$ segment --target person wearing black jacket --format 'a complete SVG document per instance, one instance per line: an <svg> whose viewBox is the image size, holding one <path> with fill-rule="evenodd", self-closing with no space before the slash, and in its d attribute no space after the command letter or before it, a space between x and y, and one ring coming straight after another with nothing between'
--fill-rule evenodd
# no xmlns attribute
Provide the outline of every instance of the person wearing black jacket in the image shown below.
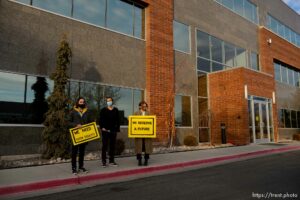
<svg viewBox="0 0 300 200"><path fill-rule="evenodd" d="M108 146L108 142L109 144L109 165L114 166L118 166L115 161L114 158L115 152L115 148L117 132L120 132L120 127L119 112L117 108L113 106L113 101L112 97L106 97L106 99L107 107L101 109L99 122L102 134L102 166L105 167L107 166L106 159L106 154Z"/></svg>
<svg viewBox="0 0 300 200"><path fill-rule="evenodd" d="M78 128L85 124L92 122L91 115L90 115L86 105L85 99L83 97L79 97L77 100L75 105L70 113L69 118L69 126L72 128ZM85 148L87 144L88 143L84 143L76 145L72 145L72 157L71 162L72 168L72 172L75 176L79 171L81 171L85 173L89 172L84 168L84 160ZM77 172L76 164L76 160L78 152L79 152L79 159L78 161L79 167Z"/></svg>

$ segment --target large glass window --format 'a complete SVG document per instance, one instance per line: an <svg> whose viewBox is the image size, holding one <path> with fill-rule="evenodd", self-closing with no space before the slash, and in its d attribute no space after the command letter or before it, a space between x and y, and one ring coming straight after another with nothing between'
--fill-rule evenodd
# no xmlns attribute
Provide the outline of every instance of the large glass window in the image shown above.
<svg viewBox="0 0 300 200"><path fill-rule="evenodd" d="M258 54L257 54L253 52L251 52L250 60L251 58L250 63L251 61L251 68L255 70L259 70L259 63Z"/></svg>
<svg viewBox="0 0 300 200"><path fill-rule="evenodd" d="M288 69L288 82L290 85L294 85L294 79L293 70L292 69Z"/></svg>
<svg viewBox="0 0 300 200"><path fill-rule="evenodd" d="M108 3L107 7L107 27L112 29L126 34L133 35L133 6L125 2L118 0L110 0L106 2Z"/></svg>
<svg viewBox="0 0 300 200"><path fill-rule="evenodd" d="M278 63L274 63L275 78L276 80L281 82L281 74L280 65Z"/></svg>
<svg viewBox="0 0 300 200"><path fill-rule="evenodd" d="M297 125L299 129L300 127L300 111L297 111Z"/></svg>
<svg viewBox="0 0 300 200"><path fill-rule="evenodd" d="M53 12L70 17L71 17L72 4L72 0L37 0L33 0L32 3L33 6Z"/></svg>
<svg viewBox="0 0 300 200"><path fill-rule="evenodd" d="M29 4L30 5L31 0L15 0L17 1L25 4Z"/></svg>
<svg viewBox="0 0 300 200"><path fill-rule="evenodd" d="M203 32L199 31L197 31L197 53L198 53L197 55L204 58L210 59L210 43L209 39L211 37L207 34Z"/></svg>
<svg viewBox="0 0 300 200"><path fill-rule="evenodd" d="M0 72L0 101L3 102L18 102L22 103L24 102L25 92L24 94L25 84L25 75L23 75L8 73Z"/></svg>
<svg viewBox="0 0 300 200"><path fill-rule="evenodd" d="M211 72L211 66L210 68L211 61L210 61L206 59L201 58L197 58L197 69L205 72Z"/></svg>
<svg viewBox="0 0 300 200"><path fill-rule="evenodd" d="M145 30L144 21L144 7L134 1L112 0L46 0L14 0L31 5L35 7L39 8L76 19L92 24L99 26L108 28L125 34L134 36L138 38L144 38L144 28Z"/></svg>
<svg viewBox="0 0 300 200"><path fill-rule="evenodd" d="M274 63L275 79L278 81L289 84L290 85L297 87L299 87L299 70L298 70L295 68L279 61L275 60Z"/></svg>
<svg viewBox="0 0 300 200"><path fill-rule="evenodd" d="M191 126L191 97L187 96L176 95L175 98L175 126Z"/></svg>
<svg viewBox="0 0 300 200"><path fill-rule="evenodd" d="M284 116L284 109L279 109L278 112L278 116L279 128L284 128L285 127Z"/></svg>
<svg viewBox="0 0 300 200"><path fill-rule="evenodd" d="M257 11L257 6L247 0L215 0L227 8L240 15L250 21L254 23L258 24Z"/></svg>
<svg viewBox="0 0 300 200"><path fill-rule="evenodd" d="M291 114L290 110L286 110L285 108L284 112L285 126L285 128L291 128Z"/></svg>
<svg viewBox="0 0 300 200"><path fill-rule="evenodd" d="M53 81L46 77L17 74L4 72L0 72L0 123L34 124L41 124L44 120L44 114L47 112L48 108L47 98L53 90ZM72 103L69 106L70 110L79 96L83 96L86 100L93 119L96 120L99 115L100 109L105 106L105 96L111 96L114 100L116 105L120 111L120 116L122 125L128 125L128 115L133 114L134 110L138 110L138 104L143 98L144 94L142 90L107 86L104 86L97 83L85 82L81 82L70 80L66 86L66 94Z"/></svg>
<svg viewBox="0 0 300 200"><path fill-rule="evenodd" d="M224 46L225 50L225 64L228 66L233 67L235 64L234 60L235 58L235 47L232 45L227 43L226 42Z"/></svg>
<svg viewBox="0 0 300 200"><path fill-rule="evenodd" d="M144 26L143 28L144 20L144 9L140 7L136 6L134 6L134 36L139 38L143 38L144 32Z"/></svg>
<svg viewBox="0 0 300 200"><path fill-rule="evenodd" d="M282 67L281 68L282 82L287 83L288 83L287 69L288 68Z"/></svg>
<svg viewBox="0 0 300 200"><path fill-rule="evenodd" d="M133 114L133 109L134 111L133 104L133 98L132 91L131 89L121 88L118 92L118 94L114 94L119 97L115 100L114 101L116 105L119 110L120 120L121 125L128 125L128 116Z"/></svg>
<svg viewBox="0 0 300 200"><path fill-rule="evenodd" d="M211 50L212 54L211 59L214 61L222 63L223 62L222 57L222 41L217 38L216 38L212 36L211 37Z"/></svg>
<svg viewBox="0 0 300 200"><path fill-rule="evenodd" d="M182 23L175 21L173 21L174 31L174 49L188 53L190 52L190 35L189 26L186 25Z"/></svg>
<svg viewBox="0 0 300 200"><path fill-rule="evenodd" d="M205 72L211 72L225 69L229 67L242 66L247 66L247 61L246 63L247 57L247 52L245 49L235 46L234 45L207 34L201 31L197 30L197 70ZM258 62L257 53L255 59L253 62L253 68L257 70L258 68Z"/></svg>
<svg viewBox="0 0 300 200"><path fill-rule="evenodd" d="M84 0L86 1L78 0L73 0L73 17L76 19L78 19L89 23L101 26L105 26L105 12L106 6L105 4L106 0Z"/></svg>
<svg viewBox="0 0 300 200"><path fill-rule="evenodd" d="M269 29L280 36L284 39L290 42L299 47L300 46L300 42L299 37L300 39L300 34L299 34L281 22L270 15L268 13L267 19L268 23L267 25Z"/></svg>
<svg viewBox="0 0 300 200"><path fill-rule="evenodd" d="M236 66L247 66L247 61L246 63L247 57L247 53L245 49L241 48L236 48Z"/></svg>
<svg viewBox="0 0 300 200"><path fill-rule="evenodd" d="M291 110L291 120L292 128L297 128L297 112L295 110Z"/></svg>

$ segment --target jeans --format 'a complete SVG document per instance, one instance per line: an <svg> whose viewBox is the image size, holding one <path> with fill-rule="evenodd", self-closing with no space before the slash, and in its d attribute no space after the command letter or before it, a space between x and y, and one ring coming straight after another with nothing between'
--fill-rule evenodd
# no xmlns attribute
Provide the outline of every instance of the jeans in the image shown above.
<svg viewBox="0 0 300 200"><path fill-rule="evenodd" d="M84 144L75 145L75 147L73 144L72 149L72 158L71 162L72 166L72 169L76 169L76 160L78 152L79 150L79 159L78 164L79 162L79 168L83 168L84 166L84 158L86 143L82 143Z"/></svg>
<svg viewBox="0 0 300 200"><path fill-rule="evenodd" d="M102 163L106 164L106 153L109 145L109 163L112 163L116 161L114 161L115 151L115 146L117 133L115 132L110 132L102 131Z"/></svg>

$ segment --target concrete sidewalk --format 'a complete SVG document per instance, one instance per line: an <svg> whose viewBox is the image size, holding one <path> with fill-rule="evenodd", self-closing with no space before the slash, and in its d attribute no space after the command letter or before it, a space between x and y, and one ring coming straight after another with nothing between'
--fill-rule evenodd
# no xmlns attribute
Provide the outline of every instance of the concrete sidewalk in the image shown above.
<svg viewBox="0 0 300 200"><path fill-rule="evenodd" d="M48 165L0 170L0 199L15 199L54 192L74 189L88 187L101 184L131 180L155 175L171 173L214 165L237 161L266 155L280 153L290 151L300 150L300 142L293 142L289 143L252 144L245 146L231 147L193 151L151 155L149 166L138 167L135 157L125 157L117 159L118 167L111 166L103 169L99 160L85 161L85 166L90 172L86 174L80 173L76 176L71 173L71 167L70 163Z"/></svg>

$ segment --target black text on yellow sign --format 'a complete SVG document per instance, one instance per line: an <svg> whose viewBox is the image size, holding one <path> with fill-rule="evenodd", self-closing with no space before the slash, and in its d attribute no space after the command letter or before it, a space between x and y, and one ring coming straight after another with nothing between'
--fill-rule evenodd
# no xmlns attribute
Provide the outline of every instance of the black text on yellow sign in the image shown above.
<svg viewBox="0 0 300 200"><path fill-rule="evenodd" d="M129 116L129 120L128 135L129 138L156 138L156 116L148 115L150 116Z"/></svg>
<svg viewBox="0 0 300 200"><path fill-rule="evenodd" d="M88 124L83 125L79 128L74 128L70 129L71 136L73 143L73 145L76 145L94 140L100 138L100 137L96 123L97 122L93 122Z"/></svg>

